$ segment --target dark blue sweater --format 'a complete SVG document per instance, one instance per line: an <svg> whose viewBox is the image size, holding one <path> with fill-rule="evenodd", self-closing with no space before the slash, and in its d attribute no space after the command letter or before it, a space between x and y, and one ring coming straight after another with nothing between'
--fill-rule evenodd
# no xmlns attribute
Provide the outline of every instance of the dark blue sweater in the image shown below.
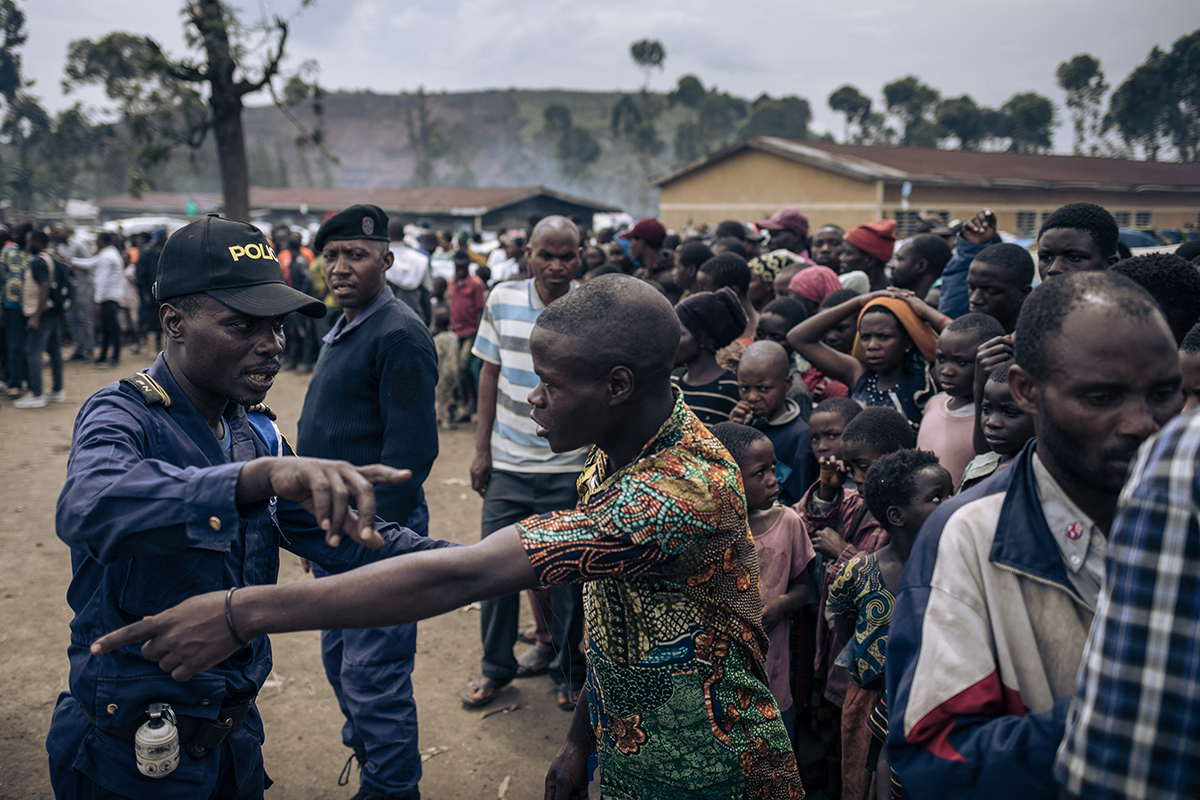
<svg viewBox="0 0 1200 800"><path fill-rule="evenodd" d="M377 463L412 470L413 476L406 484L376 487L378 517L404 525L423 499L422 485L439 451L434 399L438 373L436 352L430 332L410 308L393 299L335 342L324 344L313 372L298 425L297 453L301 456L340 459L359 465Z"/></svg>

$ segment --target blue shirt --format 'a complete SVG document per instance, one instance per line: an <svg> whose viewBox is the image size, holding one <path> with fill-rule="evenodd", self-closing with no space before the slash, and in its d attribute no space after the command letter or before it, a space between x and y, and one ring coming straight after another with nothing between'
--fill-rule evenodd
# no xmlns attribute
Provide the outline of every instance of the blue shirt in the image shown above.
<svg viewBox="0 0 1200 800"><path fill-rule="evenodd" d="M378 296L348 324L344 312L331 329L323 338L324 343L334 343L364 322L372 315L394 298L392 292L385 287Z"/></svg>
<svg viewBox="0 0 1200 800"><path fill-rule="evenodd" d="M244 461L270 454L266 444L250 427L245 409L229 403L222 417L231 439L230 455L176 382L161 354L148 373L171 398L171 405L149 405L127 384L113 383L88 399L77 417L66 481L57 505L56 532L72 549L73 577L66 597L75 615L71 623L69 692L59 697L46 745L51 757L82 772L103 787L125 795L170 798L209 797L217 779L217 760L184 758L171 777L154 781L137 773L132 744L95 731L82 712L103 726L125 726L138 720L152 702L167 701L178 715L215 719L222 705L253 699L271 671L271 649L266 637L258 638L215 667L179 684L142 656L140 643L102 655L90 654L89 644L101 635L171 607L194 595L233 587L275 583L281 546L334 572L406 552L450 545L377 520L386 545L379 551L369 551L345 539L337 549L328 547L315 519L294 502L273 500L240 513L234 496ZM261 765L261 720L254 710L243 728L229 735L239 783Z"/></svg>

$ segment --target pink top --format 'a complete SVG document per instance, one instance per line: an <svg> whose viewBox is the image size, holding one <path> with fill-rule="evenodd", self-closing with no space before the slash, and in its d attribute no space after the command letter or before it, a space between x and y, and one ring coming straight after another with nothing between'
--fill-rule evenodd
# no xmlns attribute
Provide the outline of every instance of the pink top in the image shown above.
<svg viewBox="0 0 1200 800"><path fill-rule="evenodd" d="M753 538L759 562L759 584L763 601L786 594L789 583L800 575L815 555L811 540L805 533L799 516L790 508L784 507L778 521L764 533ZM768 632L769 646L766 662L770 690L782 712L788 710L793 704L790 683L789 637L790 633L789 617L785 616L776 627Z"/></svg>
<svg viewBox="0 0 1200 800"><path fill-rule="evenodd" d="M469 274L461 283L452 277L447 286L447 295L449 302L449 328L461 339L474 335L478 331L480 315L485 303L485 286L479 278Z"/></svg>
<svg viewBox="0 0 1200 800"><path fill-rule="evenodd" d="M918 434L917 449L931 451L937 455L942 466L950 472L955 490L960 486L966 467L976 455L973 442L975 411L973 403L952 411L947 407L951 396L940 392L928 401Z"/></svg>

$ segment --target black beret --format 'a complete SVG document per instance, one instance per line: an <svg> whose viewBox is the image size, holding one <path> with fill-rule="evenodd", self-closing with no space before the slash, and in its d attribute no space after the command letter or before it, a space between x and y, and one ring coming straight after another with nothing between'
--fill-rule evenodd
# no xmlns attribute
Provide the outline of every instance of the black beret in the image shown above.
<svg viewBox="0 0 1200 800"><path fill-rule="evenodd" d="M325 220L314 238L314 250L319 253L327 241L366 240L389 242L387 216L379 207L372 205L354 205Z"/></svg>

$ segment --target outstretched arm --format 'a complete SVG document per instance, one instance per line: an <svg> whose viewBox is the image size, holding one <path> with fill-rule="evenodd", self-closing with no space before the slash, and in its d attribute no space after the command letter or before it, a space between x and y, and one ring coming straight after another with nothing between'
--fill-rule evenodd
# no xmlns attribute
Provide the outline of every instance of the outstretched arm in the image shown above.
<svg viewBox="0 0 1200 800"><path fill-rule="evenodd" d="M885 293L874 293L859 296L812 316L792 329L787 335L788 343L798 352L824 374L853 387L865 370L865 366L855 357L840 352L822 342L826 334L848 316L857 316L867 301Z"/></svg>
<svg viewBox="0 0 1200 800"><path fill-rule="evenodd" d="M437 549L397 557L318 581L305 581L279 586L254 586L240 589L230 603L231 621L240 639L248 640L265 634L301 630L381 627L427 619L475 600L503 596L539 584L514 526L510 526L469 547ZM181 682L231 656L239 646L226 619L226 593L217 592L196 596L173 608L102 637L91 646L96 655L144 640L142 655Z"/></svg>

